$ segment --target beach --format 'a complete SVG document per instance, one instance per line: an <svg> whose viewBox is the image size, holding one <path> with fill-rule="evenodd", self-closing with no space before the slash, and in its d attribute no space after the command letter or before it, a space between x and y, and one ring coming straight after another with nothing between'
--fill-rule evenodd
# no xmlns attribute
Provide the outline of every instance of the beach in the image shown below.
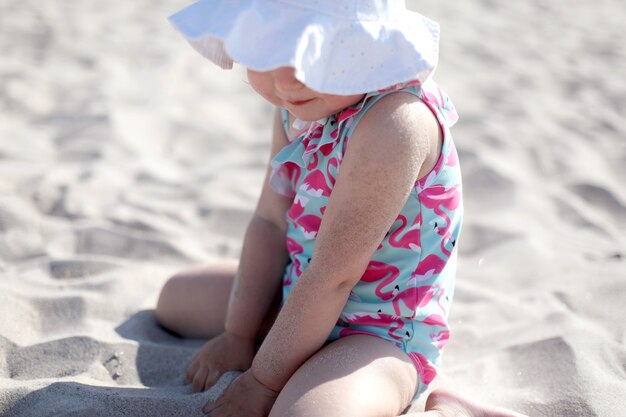
<svg viewBox="0 0 626 417"><path fill-rule="evenodd" d="M203 341L182 339L158 327L153 312L165 280L183 268L238 257L245 229L260 193L269 153L273 109L252 91L241 67L225 72L197 55L165 20L187 2L121 2L4 0L0 5L0 318L0 416L201 416L201 405L218 396L238 374L229 372L209 391L195 394L183 382L185 368ZM626 7L618 0L558 4L537 0L503 4L487 0L459 3L430 0L406 3L442 24L441 55L435 78L451 97L461 117L453 132L463 173L465 217L460 243L457 282L450 316L451 334L439 375L430 388L450 387L474 398L533 416L588 416L617 417L626 415L626 76ZM423 411L426 396L420 397L408 411Z"/></svg>

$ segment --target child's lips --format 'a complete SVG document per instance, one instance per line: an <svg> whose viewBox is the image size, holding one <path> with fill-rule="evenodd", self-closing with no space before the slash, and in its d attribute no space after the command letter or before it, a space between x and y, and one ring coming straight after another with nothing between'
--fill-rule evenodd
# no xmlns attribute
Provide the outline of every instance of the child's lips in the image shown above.
<svg viewBox="0 0 626 417"><path fill-rule="evenodd" d="M296 106L301 106L307 103L308 103L314 99L309 99L307 100L289 101L287 102L291 105Z"/></svg>

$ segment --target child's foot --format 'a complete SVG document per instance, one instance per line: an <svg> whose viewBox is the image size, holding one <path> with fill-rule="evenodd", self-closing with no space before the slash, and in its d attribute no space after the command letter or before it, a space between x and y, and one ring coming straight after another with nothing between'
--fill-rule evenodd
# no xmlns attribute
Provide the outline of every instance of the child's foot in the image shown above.
<svg viewBox="0 0 626 417"><path fill-rule="evenodd" d="M527 417L525 415L501 408L492 406L472 400L452 391L439 388L433 391L429 396L426 402L426 413L412 413L405 416L407 417L504 417Z"/></svg>

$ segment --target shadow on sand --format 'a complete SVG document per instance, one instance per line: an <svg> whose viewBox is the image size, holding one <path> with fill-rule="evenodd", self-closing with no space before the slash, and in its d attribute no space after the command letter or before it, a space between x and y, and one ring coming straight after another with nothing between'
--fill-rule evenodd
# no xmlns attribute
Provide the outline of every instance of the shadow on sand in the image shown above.
<svg viewBox="0 0 626 417"><path fill-rule="evenodd" d="M202 416L201 407L208 400L218 397L228 384L236 377L237 373L226 373L211 390L196 395L183 382L184 370L198 348L204 342L197 340L186 340L169 333L157 324L153 310L138 311L116 329L117 333L129 341L121 343L107 343L84 337L66 338L40 345L46 361L62 360L64 364L60 374L41 376L45 378L81 377L88 374L89 382L64 381L55 382L38 390L26 393L23 386L19 387L20 378L16 378L16 388L5 393L10 405L3 415L7 417L28 416L131 416L135 417L150 416ZM74 352L83 349L87 353L74 362L76 356L70 352L67 358L69 348Z"/></svg>

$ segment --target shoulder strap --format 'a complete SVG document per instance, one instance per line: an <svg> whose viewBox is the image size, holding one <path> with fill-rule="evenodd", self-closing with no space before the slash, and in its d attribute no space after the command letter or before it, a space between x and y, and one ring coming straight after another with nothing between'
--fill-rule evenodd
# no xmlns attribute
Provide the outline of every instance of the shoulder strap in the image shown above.
<svg viewBox="0 0 626 417"><path fill-rule="evenodd" d="M288 111L284 108L280 108L280 114L284 130L287 137L289 137L290 130L289 121L289 115Z"/></svg>

